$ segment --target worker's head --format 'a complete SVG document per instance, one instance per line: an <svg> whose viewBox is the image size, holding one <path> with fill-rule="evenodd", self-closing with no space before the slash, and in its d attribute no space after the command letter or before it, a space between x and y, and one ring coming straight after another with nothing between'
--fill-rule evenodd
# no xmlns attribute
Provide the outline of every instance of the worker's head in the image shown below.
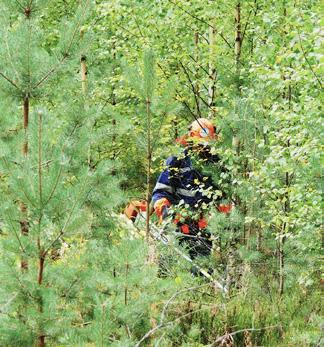
<svg viewBox="0 0 324 347"><path fill-rule="evenodd" d="M188 147L191 151L197 154L202 159L209 162L214 160L214 156L211 150L211 145L217 138L215 125L212 122L205 118L199 118L190 124L188 134L186 139Z"/></svg>
<svg viewBox="0 0 324 347"><path fill-rule="evenodd" d="M188 140L189 141L194 144L207 145L209 145L211 141L215 140L216 138L216 128L213 123L205 118L199 118L194 121L194 123L193 121L189 127Z"/></svg>
<svg viewBox="0 0 324 347"><path fill-rule="evenodd" d="M188 133L181 137L176 141L186 147L189 151L194 153L198 155L201 159L209 161L213 161L215 156L212 153L211 147L212 143L217 140L216 127L212 122L205 118L198 118L190 124L188 129Z"/></svg>

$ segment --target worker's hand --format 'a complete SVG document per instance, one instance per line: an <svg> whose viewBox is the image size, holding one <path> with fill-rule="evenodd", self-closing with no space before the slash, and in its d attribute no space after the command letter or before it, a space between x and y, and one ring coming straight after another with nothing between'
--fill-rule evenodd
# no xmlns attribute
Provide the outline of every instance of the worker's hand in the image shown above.
<svg viewBox="0 0 324 347"><path fill-rule="evenodd" d="M233 204L231 203L227 204L220 204L217 206L217 210L222 213L227 214L231 212L233 207Z"/></svg>
<svg viewBox="0 0 324 347"><path fill-rule="evenodd" d="M146 210L146 201L142 200L133 200L127 205L124 211L124 213L128 219L130 219L133 223L136 220L138 213L147 211Z"/></svg>
<svg viewBox="0 0 324 347"><path fill-rule="evenodd" d="M171 204L168 199L164 198L157 200L154 205L154 208L155 212L159 218L159 221L162 222L168 215L168 209Z"/></svg>

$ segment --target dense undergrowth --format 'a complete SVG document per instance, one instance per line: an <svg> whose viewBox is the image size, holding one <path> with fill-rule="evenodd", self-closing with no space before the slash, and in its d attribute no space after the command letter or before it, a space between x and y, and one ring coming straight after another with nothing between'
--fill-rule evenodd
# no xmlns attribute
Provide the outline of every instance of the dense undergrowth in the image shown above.
<svg viewBox="0 0 324 347"><path fill-rule="evenodd" d="M322 66L320 27L320 3L316 1L186 1L182 0L94 1L0 0L0 131L0 347L54 346L246 346L320 346L322 342L320 277L321 225L321 167L320 158ZM211 256L196 260L216 281L192 275L192 265L173 248L186 252L176 241L166 246L148 236L144 219L134 225L121 214L129 200L149 199L155 181L169 155L182 155L183 149L175 141L196 117L207 117L217 125L218 140L211 146L225 170L213 165L202 168L226 193L235 206L229 215L220 214L212 203L204 207L214 241ZM160 228L156 216L151 216L151 228ZM169 236L174 234L174 225L169 221ZM217 282L222 282L227 290L220 290Z"/></svg>

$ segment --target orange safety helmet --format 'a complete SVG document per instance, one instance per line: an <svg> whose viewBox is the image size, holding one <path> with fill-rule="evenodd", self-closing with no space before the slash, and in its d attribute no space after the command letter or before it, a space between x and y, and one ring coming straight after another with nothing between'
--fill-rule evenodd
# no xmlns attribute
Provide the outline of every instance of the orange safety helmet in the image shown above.
<svg viewBox="0 0 324 347"><path fill-rule="evenodd" d="M188 142L191 141L198 144L207 144L211 141L217 139L216 131L216 127L212 122L205 118L198 118L194 122L193 121L189 127L189 132L185 135L176 140L179 143L183 145L188 145Z"/></svg>
<svg viewBox="0 0 324 347"><path fill-rule="evenodd" d="M189 128L189 137L195 139L199 140L201 139L207 142L211 140L215 140L216 138L216 128L212 122L205 118L199 118L192 122L192 123Z"/></svg>

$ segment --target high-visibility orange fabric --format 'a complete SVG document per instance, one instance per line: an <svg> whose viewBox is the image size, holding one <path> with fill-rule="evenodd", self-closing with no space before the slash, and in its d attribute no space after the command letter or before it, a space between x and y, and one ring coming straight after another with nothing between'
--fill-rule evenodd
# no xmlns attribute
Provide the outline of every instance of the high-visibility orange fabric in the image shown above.
<svg viewBox="0 0 324 347"><path fill-rule="evenodd" d="M188 135L184 135L176 139L176 142L184 146L187 146L188 144L188 140L187 142L188 138Z"/></svg>
<svg viewBox="0 0 324 347"><path fill-rule="evenodd" d="M217 205L219 206L217 208L219 212L227 214L230 213L233 207L234 206L230 203L231 204L223 204Z"/></svg>
<svg viewBox="0 0 324 347"><path fill-rule="evenodd" d="M202 218L197 223L199 229L205 229L208 225L208 223L206 219ZM181 231L184 233L189 234L190 232L190 228L188 224L184 224L180 226ZM180 223L181 214L180 216L179 214L174 218L173 223L176 224Z"/></svg>
<svg viewBox="0 0 324 347"><path fill-rule="evenodd" d="M201 229L205 229L208 225L208 223L206 219L202 218L198 221L198 228Z"/></svg>
<svg viewBox="0 0 324 347"><path fill-rule="evenodd" d="M190 232L189 225L185 224L180 227L181 228L181 232L185 234L189 234Z"/></svg>

